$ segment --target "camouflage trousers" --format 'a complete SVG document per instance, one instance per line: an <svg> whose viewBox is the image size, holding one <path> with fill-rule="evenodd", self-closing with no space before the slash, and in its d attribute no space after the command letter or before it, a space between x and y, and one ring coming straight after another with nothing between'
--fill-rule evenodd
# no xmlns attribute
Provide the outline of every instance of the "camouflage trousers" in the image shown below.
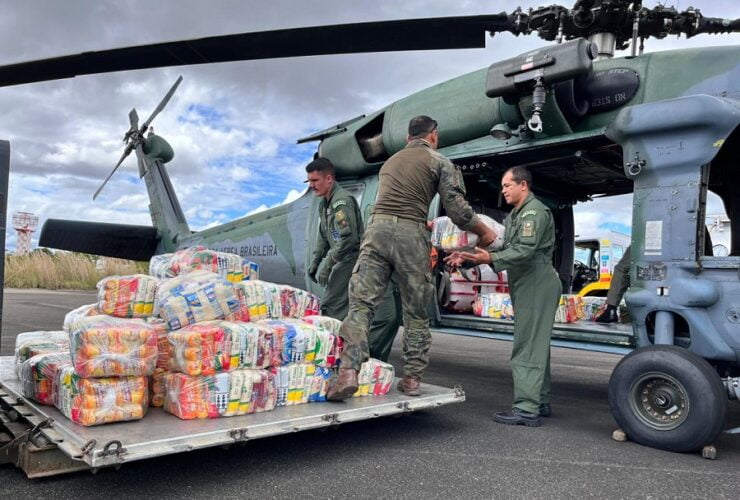
<svg viewBox="0 0 740 500"><path fill-rule="evenodd" d="M614 268L612 279L607 295L606 304L617 307L625 293L630 286L630 275L631 247L628 247L619 261Z"/></svg>
<svg viewBox="0 0 740 500"><path fill-rule="evenodd" d="M404 336L403 340L404 374L421 378L428 363L428 354L431 344L431 336L429 326L428 308L433 296L433 289L430 265L430 236L425 224L387 215L374 215L371 219L361 244L360 253L351 278L349 288L349 312L338 334L346 341L341 359L343 367L350 367L359 370L360 366L368 357L368 331L378 305L391 281L391 275L395 274L400 293L403 312Z"/></svg>

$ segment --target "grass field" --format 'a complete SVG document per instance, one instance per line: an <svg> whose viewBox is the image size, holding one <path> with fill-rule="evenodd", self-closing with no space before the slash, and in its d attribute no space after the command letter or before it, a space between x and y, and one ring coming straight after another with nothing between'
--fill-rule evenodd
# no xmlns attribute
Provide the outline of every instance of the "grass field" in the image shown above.
<svg viewBox="0 0 740 500"><path fill-rule="evenodd" d="M4 286L12 288L38 288L54 290L61 289L74 289L89 290L94 289L98 281L105 276L118 275L127 275L139 273L146 273L148 264L126 260L106 258L101 260L100 265L96 265L97 258L86 254L66 252L57 252L53 254L42 251L36 251L30 254L21 256L11 255L5 257L5 275Z"/></svg>

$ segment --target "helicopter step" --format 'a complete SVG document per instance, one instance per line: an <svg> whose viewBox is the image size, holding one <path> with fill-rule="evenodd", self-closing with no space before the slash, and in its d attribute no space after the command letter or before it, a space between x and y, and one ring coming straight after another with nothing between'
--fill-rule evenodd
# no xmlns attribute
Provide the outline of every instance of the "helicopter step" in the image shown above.
<svg viewBox="0 0 740 500"><path fill-rule="evenodd" d="M55 408L38 404L22 396L22 387L13 370L13 357L0 357L0 407L3 420L0 424L0 452L12 459L0 461L14 463L25 471L29 478L41 477L89 469L96 471L99 467L119 466L128 462L216 446L226 447L256 439L308 430L335 427L341 424L406 413L465 401L465 393L459 386L451 389L422 383L423 393L418 397L411 397L397 391L395 380L387 396L356 398L340 403L319 403L281 407L268 412L226 418L185 421L166 413L160 408L149 408L146 416L138 421L92 427L79 426L66 418ZM3 422L15 427L26 426L13 436L3 430ZM3 434L8 434L8 439L2 440Z"/></svg>

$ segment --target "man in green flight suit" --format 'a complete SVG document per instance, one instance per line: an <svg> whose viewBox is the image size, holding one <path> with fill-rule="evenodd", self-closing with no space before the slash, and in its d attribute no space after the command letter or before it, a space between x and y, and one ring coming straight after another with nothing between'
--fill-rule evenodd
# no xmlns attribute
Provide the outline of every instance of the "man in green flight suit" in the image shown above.
<svg viewBox="0 0 740 500"><path fill-rule="evenodd" d="M318 158L306 165L309 186L321 200L319 204L319 233L317 237L316 246L308 272L309 278L326 289L322 300L321 314L343 321L348 313L348 287L352 270L356 262L363 233L363 226L360 209L354 197L336 182L334 165L327 158ZM401 323L401 302L395 282L387 291L370 328L369 337L370 356L387 362L393 341Z"/></svg>
<svg viewBox="0 0 740 500"><path fill-rule="evenodd" d="M459 267L464 262L475 264L489 264L498 272L506 269L514 313L514 335L511 361L514 386L514 401L511 411L495 413L494 420L499 423L513 425L540 426L540 416L550 416L549 392L550 386L550 342L555 315L562 289L562 285L552 264L555 241L555 226L550 210L531 193L532 178L529 170L524 167L514 167L506 171L501 182L503 196L514 208L505 219L505 241L503 250L490 252L482 248L476 248L474 253L455 252L444 260L449 264Z"/></svg>
<svg viewBox="0 0 740 500"><path fill-rule="evenodd" d="M410 120L406 147L389 158L380 170L378 195L350 282L349 291L349 312L339 332L345 343L338 376L327 391L327 399L334 401L344 400L356 392L358 370L369 354L368 330L380 301L386 291L392 275L396 278L400 291L403 310L404 337L403 341L404 375L398 386L399 390L410 396L419 396L421 392L421 379L428 362L428 352L431 345L431 334L429 328L428 306L434 300L430 260L431 241L426 222L430 203L438 192L449 217L460 227L478 234L483 244L488 246L495 238L495 233L482 222L464 198L465 190L462 175L449 160L436 151L439 143L439 134L436 121L422 114Z"/></svg>
<svg viewBox="0 0 740 500"><path fill-rule="evenodd" d="M326 289L322 302L321 311L323 315L342 320L346 317L348 309L348 294L347 289L353 266L356 262L363 233L363 228L360 210L354 197L335 181L335 172L332 164L327 158L317 158L306 166L309 188L322 198L319 207L319 233L313 259L308 271L309 278Z"/></svg>

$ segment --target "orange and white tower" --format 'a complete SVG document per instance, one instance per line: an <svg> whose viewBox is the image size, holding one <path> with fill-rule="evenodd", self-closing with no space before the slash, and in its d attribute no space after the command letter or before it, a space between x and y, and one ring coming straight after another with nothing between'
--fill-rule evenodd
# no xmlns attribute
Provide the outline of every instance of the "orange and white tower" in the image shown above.
<svg viewBox="0 0 740 500"><path fill-rule="evenodd" d="M12 220L13 226L17 233L16 253L19 255L24 255L30 253L31 249L32 234L36 230L38 223L38 216L27 212L17 212L13 215Z"/></svg>

